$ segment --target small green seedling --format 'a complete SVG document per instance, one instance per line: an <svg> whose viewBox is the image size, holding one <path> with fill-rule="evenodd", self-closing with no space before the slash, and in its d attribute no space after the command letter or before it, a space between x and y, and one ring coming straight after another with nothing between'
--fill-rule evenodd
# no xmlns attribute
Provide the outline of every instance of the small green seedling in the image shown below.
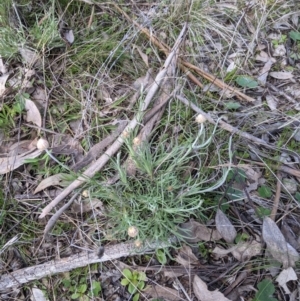
<svg viewBox="0 0 300 301"><path fill-rule="evenodd" d="M258 82L253 78L249 76L245 75L239 75L235 80L238 85L244 88L256 88L258 86Z"/></svg>
<svg viewBox="0 0 300 301"><path fill-rule="evenodd" d="M132 300L134 301L138 301L140 294L136 291L141 291L145 286L145 282L147 278L145 273L140 271L134 271L132 272L128 269L124 269L122 273L123 273L124 278L120 281L123 286L127 286L128 292L133 296Z"/></svg>
<svg viewBox="0 0 300 301"><path fill-rule="evenodd" d="M160 264L165 265L167 263L167 259L165 250L163 249L157 249L156 252L156 257Z"/></svg>
<svg viewBox="0 0 300 301"><path fill-rule="evenodd" d="M259 187L258 192L260 196L260 197L265 198L270 198L272 196L272 192L270 188L268 186L264 185L263 185Z"/></svg>
<svg viewBox="0 0 300 301"><path fill-rule="evenodd" d="M271 209L262 207L257 207L255 210L256 215L260 218L262 219L267 216L270 216L271 212Z"/></svg>
<svg viewBox="0 0 300 301"><path fill-rule="evenodd" d="M274 295L275 289L274 285L271 281L267 279L266 279L262 281L257 285L258 287L258 291L257 291L255 296L254 301L278 301L277 299L272 297L273 293Z"/></svg>
<svg viewBox="0 0 300 301"><path fill-rule="evenodd" d="M101 290L101 286L100 282L94 280L92 281L90 289L88 289L88 286L85 278L80 278L79 283L77 281L68 279L64 279L63 282L64 286L72 293L71 298L72 300L76 300L85 301L91 300L91 298L99 296L99 294Z"/></svg>

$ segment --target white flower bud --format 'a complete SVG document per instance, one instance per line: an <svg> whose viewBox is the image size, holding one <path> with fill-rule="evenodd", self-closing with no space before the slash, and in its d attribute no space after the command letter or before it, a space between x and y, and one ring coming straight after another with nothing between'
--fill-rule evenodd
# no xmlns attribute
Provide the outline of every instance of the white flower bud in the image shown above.
<svg viewBox="0 0 300 301"><path fill-rule="evenodd" d="M82 193L82 195L83 197L88 198L89 196L89 191L88 190L84 190Z"/></svg>
<svg viewBox="0 0 300 301"><path fill-rule="evenodd" d="M136 248L140 248L142 245L142 241L138 239L136 240L135 240L134 244Z"/></svg>
<svg viewBox="0 0 300 301"><path fill-rule="evenodd" d="M49 144L47 140L43 138L41 138L37 141L37 145L36 145L38 150L44 150L48 148L49 148Z"/></svg>
<svg viewBox="0 0 300 301"><path fill-rule="evenodd" d="M132 238L137 236L139 231L137 227L133 226L131 226L129 227L127 232L130 237L132 237Z"/></svg>
<svg viewBox="0 0 300 301"><path fill-rule="evenodd" d="M138 146L141 144L141 140L137 137L136 136L133 140L133 145Z"/></svg>
<svg viewBox="0 0 300 301"><path fill-rule="evenodd" d="M197 123L201 124L205 122L207 120L205 116L201 114L198 114L195 120Z"/></svg>

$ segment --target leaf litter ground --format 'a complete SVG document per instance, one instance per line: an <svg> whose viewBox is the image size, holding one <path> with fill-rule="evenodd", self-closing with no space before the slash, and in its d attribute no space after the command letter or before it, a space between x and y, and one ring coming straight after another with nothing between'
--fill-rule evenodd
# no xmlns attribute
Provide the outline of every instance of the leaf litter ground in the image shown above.
<svg viewBox="0 0 300 301"><path fill-rule="evenodd" d="M0 143L1 205L1 300L113 300L265 300L296 299L299 294L297 286L299 251L298 204L300 200L299 181L299 106L300 88L298 83L300 54L299 9L294 1L256 2L163 1L159 3L94 3L90 1L48 1L44 3L16 3L6 0L1 4L0 67Z"/></svg>

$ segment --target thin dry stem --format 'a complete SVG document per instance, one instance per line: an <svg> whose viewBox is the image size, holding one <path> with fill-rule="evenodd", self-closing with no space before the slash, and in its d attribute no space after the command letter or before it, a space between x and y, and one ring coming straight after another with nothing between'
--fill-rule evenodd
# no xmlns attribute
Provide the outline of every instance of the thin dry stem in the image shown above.
<svg viewBox="0 0 300 301"><path fill-rule="evenodd" d="M268 146L264 140L257 138L250 134L244 132L234 127L227 123L222 120L219 120L218 124L220 128L221 128L231 133L236 134L253 142L257 144ZM182 102L196 112L203 115L210 123L215 124L217 124L216 123L210 115L202 110L183 96L177 95L176 97Z"/></svg>
<svg viewBox="0 0 300 301"><path fill-rule="evenodd" d="M73 182L58 196L49 204L43 209L41 214L38 218L43 218L61 201L74 190L79 187L89 179L95 175L95 173L102 169L105 165L110 159L120 148L124 142L124 136L129 133L139 124L141 112L138 112L122 133L117 139L97 161L84 172L82 176L81 176ZM157 75L153 84L150 88L147 94L141 109L142 112L147 109L154 96L158 90L166 75L167 70L175 55L177 50L181 44L187 28L187 25L185 24L176 42L175 43L172 51L167 58L161 71Z"/></svg>
<svg viewBox="0 0 300 301"><path fill-rule="evenodd" d="M277 179L276 192L270 217L273 221L275 221L277 212L278 210L279 203L281 194L281 183L282 177L280 172L277 172Z"/></svg>

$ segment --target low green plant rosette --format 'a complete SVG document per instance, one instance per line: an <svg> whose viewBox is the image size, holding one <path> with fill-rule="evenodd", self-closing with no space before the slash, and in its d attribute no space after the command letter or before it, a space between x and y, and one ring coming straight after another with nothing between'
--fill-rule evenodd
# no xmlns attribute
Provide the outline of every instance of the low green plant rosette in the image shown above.
<svg viewBox="0 0 300 301"><path fill-rule="evenodd" d="M95 187L94 196L102 199L107 207L107 216L112 226L111 236L118 239L128 239L127 230L131 225L138 228L138 240L165 241L172 235L177 235L177 225L184 222L191 216L196 216L201 211L203 201L202 194L213 191L219 187L225 182L229 169L225 168L214 169L208 168L206 164L217 165L222 162L220 153L211 152L210 145L215 129L209 133L205 132L202 124L198 136L194 137L187 136L182 138L179 143L173 136L162 141L145 143L133 148L133 139L127 139L126 144L130 158L130 162L136 169L135 175L128 175L126 168L121 162L120 156L112 163L113 170L112 175L117 172L120 178L115 184L109 185L105 182ZM225 156L228 163L228 152Z"/></svg>
<svg viewBox="0 0 300 301"><path fill-rule="evenodd" d="M136 301L138 300L140 295L138 292L139 291L143 290L145 286L145 282L147 278L145 273L140 271L132 271L132 272L128 269L124 269L122 273L123 273L124 277L121 281L122 286L127 286L128 291L132 296L133 294L133 300Z"/></svg>

